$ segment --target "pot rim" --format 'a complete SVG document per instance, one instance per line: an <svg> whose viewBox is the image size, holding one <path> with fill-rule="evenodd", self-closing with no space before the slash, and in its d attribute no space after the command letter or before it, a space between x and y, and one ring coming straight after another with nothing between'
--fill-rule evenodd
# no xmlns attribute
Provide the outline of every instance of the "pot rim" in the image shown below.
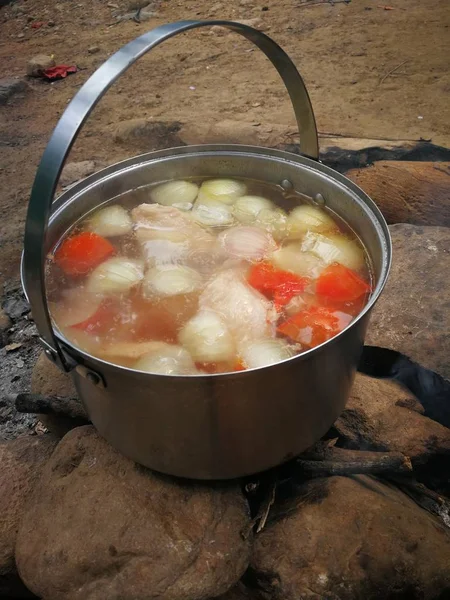
<svg viewBox="0 0 450 600"><path fill-rule="evenodd" d="M386 284L392 264L392 243L390 233L385 218L376 204L360 187L343 175L319 161L287 151L249 145L229 144L199 144L182 146L145 153L117 162L102 169L69 187L53 201L49 222L49 226L56 217L64 208L67 201L84 192L87 188L112 175L116 175L118 171L133 170L143 163L147 163L158 159L210 152L248 156L250 154L271 158L283 159L329 176L331 178L358 196L370 211L383 234L383 259L379 279L366 306L342 331L320 345L273 364L237 372L229 372L212 374L202 373L188 375L160 374L137 370L104 360L85 352L71 343L58 329L52 320L55 335L70 355L74 353L80 355L86 364L93 361L101 368L103 366L118 369L128 374L191 380L195 378L226 378L238 376L273 367L290 362L310 359L313 354L319 352L326 346L336 343L352 329L373 308ZM24 255L23 250L20 270L22 287L28 301L24 268Z"/></svg>

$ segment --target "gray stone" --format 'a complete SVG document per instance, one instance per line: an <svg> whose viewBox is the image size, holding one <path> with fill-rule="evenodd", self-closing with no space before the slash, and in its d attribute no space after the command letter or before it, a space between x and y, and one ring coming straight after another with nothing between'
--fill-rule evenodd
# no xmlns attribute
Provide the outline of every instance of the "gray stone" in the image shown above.
<svg viewBox="0 0 450 600"><path fill-rule="evenodd" d="M9 99L13 96L19 94L23 94L30 89L29 85L22 79L4 78L0 80L0 105L6 104Z"/></svg>
<svg viewBox="0 0 450 600"><path fill-rule="evenodd" d="M96 169L94 161L88 160L84 161L70 163L66 164L61 174L60 180L60 184L64 187L72 184L94 173Z"/></svg>
<svg viewBox="0 0 450 600"><path fill-rule="evenodd" d="M76 428L63 438L44 469L19 530L16 548L16 563L22 579L37 596L54 600L101 600L105 599L138 600L203 600L223 594L236 584L248 566L252 540L242 538L241 531L249 525L248 506L238 484L208 485L177 480L152 473L120 455L98 436L92 426Z"/></svg>
<svg viewBox="0 0 450 600"><path fill-rule="evenodd" d="M120 122L113 132L114 141L137 150L154 150L183 145L178 135L181 125L179 122L171 122L151 121L144 119L134 119Z"/></svg>
<svg viewBox="0 0 450 600"><path fill-rule="evenodd" d="M366 339L366 344L387 347L401 352L422 365L450 380L450 278L450 228L418 226L403 224L396 224L389 227L393 242L393 265L387 285L373 311Z"/></svg>
<svg viewBox="0 0 450 600"><path fill-rule="evenodd" d="M100 47L98 46L90 46L92 47L88 48L88 53L91 54L95 54L99 52L100 51Z"/></svg>

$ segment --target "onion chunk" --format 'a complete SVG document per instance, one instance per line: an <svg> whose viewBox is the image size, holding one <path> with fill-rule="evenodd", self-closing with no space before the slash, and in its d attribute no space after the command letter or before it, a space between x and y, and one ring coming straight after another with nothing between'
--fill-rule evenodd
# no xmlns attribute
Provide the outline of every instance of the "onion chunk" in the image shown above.
<svg viewBox="0 0 450 600"><path fill-rule="evenodd" d="M216 197L203 195L198 198L194 206L191 214L195 222L201 225L209 227L226 226L231 224L234 222L234 218L231 207L221 201L221 197Z"/></svg>
<svg viewBox="0 0 450 600"><path fill-rule="evenodd" d="M236 200L233 209L234 216L242 223L249 224L254 222L257 218L260 212L265 209L272 209L274 206L271 201L263 197L250 195L242 196Z"/></svg>
<svg viewBox="0 0 450 600"><path fill-rule="evenodd" d="M87 220L86 229L99 235L105 237L112 237L125 235L131 232L132 228L132 220L126 209L119 205L111 205L97 211Z"/></svg>
<svg viewBox="0 0 450 600"><path fill-rule="evenodd" d="M295 351L294 347L288 344L285 340L279 339L270 339L264 339L258 340L242 345L239 349L239 355L247 368L255 368L262 367L277 363L294 355Z"/></svg>
<svg viewBox="0 0 450 600"><path fill-rule="evenodd" d="M224 198L221 200L227 204L232 204L234 200L242 196L246 193L247 189L246 185L243 182L230 179L214 179L203 182L200 190L200 197L203 193L208 196L212 196L218 199Z"/></svg>
<svg viewBox="0 0 450 600"><path fill-rule="evenodd" d="M187 322L179 334L179 340L184 347L188 350L195 361L202 362L220 362L232 360L236 354L236 348L232 335L224 322L217 313L209 311L201 311Z"/></svg>
<svg viewBox="0 0 450 600"><path fill-rule="evenodd" d="M304 238L301 247L303 251L310 252L319 258L328 265L337 262L345 266L350 269L357 271L364 267L365 261L363 248L355 241L348 238L341 234L335 234L326 236L316 233L308 232Z"/></svg>
<svg viewBox="0 0 450 600"><path fill-rule="evenodd" d="M275 250L276 244L271 235L266 231L260 228L251 226L239 226L228 229L220 234L219 240L228 255L232 257L248 260L261 260Z"/></svg>
<svg viewBox="0 0 450 600"><path fill-rule="evenodd" d="M274 265L280 269L293 272L297 275L304 277L308 277L312 279L316 279L325 267L326 263L318 256L311 252L303 251L301 243L293 243L285 246L276 251L272 254L271 261Z"/></svg>
<svg viewBox="0 0 450 600"><path fill-rule="evenodd" d="M288 234L287 217L286 213L281 209L278 208L274 209L262 209L258 214L257 218L254 223L254 225L262 228L269 232L277 242L284 240Z"/></svg>
<svg viewBox="0 0 450 600"><path fill-rule="evenodd" d="M144 275L144 265L141 261L118 257L114 257L100 264L90 275L86 284L86 288L88 292L105 294L127 292L133 287L140 283Z"/></svg>
<svg viewBox="0 0 450 600"><path fill-rule="evenodd" d="M322 232L337 229L337 226L335 222L326 212L319 208L309 205L302 205L293 209L289 215L287 221L289 239L301 239L307 231Z"/></svg>
<svg viewBox="0 0 450 600"><path fill-rule="evenodd" d="M165 265L152 268L146 274L143 281L143 294L145 298L158 297L164 297L188 294L197 290L201 287L203 280L202 276L196 270L180 265Z"/></svg>
<svg viewBox="0 0 450 600"><path fill-rule="evenodd" d="M189 352L180 346L162 343L159 347L141 356L137 362L133 366L134 369L157 374L170 375L182 375L195 374L197 370Z"/></svg>
<svg viewBox="0 0 450 600"><path fill-rule="evenodd" d="M158 204L166 206L173 206L181 210L190 210L198 194L198 186L192 182L184 181L171 181L164 183L151 190L150 195L152 201Z"/></svg>

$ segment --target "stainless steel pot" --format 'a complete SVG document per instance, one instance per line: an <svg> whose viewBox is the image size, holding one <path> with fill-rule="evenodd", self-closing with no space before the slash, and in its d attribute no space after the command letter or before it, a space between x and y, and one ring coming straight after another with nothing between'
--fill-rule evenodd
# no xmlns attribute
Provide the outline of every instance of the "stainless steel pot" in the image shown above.
<svg viewBox="0 0 450 600"><path fill-rule="evenodd" d="M28 210L22 268L22 281L47 356L62 369L71 373L80 397L95 427L118 450L140 463L159 471L179 476L203 479L223 479L251 474L274 466L300 453L325 433L344 408L362 348L370 311L384 287L390 266L391 246L388 228L378 208L356 185L318 161L318 142L314 116L305 86L293 63L280 47L263 33L241 24L223 21L211 22L186 21L160 27L141 36L121 49L97 70L74 97L61 118L45 151L36 175ZM158 181L192 176L223 176L249 178L293 188L311 196L321 195L327 205L344 219L360 236L372 259L376 281L373 296L363 312L338 336L314 349L276 365L238 373L191 376L164 376L138 372L97 359L74 347L53 329L46 300L44 265L47 252L72 224L95 207L124 193ZM294 108L300 132L302 156L276 150L236 145L189 146L145 154L111 166L75 185L52 203L60 173L69 151L89 113L118 76L141 56L166 39L190 29L218 24L244 36L263 51L277 69L289 92Z"/></svg>

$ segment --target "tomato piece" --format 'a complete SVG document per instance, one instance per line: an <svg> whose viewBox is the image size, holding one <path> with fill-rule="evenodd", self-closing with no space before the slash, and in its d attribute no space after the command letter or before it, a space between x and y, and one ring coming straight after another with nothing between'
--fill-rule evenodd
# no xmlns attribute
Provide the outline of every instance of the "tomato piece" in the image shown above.
<svg viewBox="0 0 450 600"><path fill-rule="evenodd" d="M85 275L97 266L103 262L115 252L114 246L106 239L96 233L88 232L84 232L72 236L66 239L56 251L55 256L55 262L66 274L74 276Z"/></svg>
<svg viewBox="0 0 450 600"><path fill-rule="evenodd" d="M314 347L328 340L333 337L345 328L351 320L351 316L319 306L312 306L305 310L301 311L278 326L277 331L297 342L309 347Z"/></svg>
<svg viewBox="0 0 450 600"><path fill-rule="evenodd" d="M270 262L262 262L253 266L250 270L248 277L248 283L253 287L268 297L273 299L277 310L282 306L286 305L293 297L304 291L310 279L304 277L300 277L293 273L275 268Z"/></svg>
<svg viewBox="0 0 450 600"><path fill-rule="evenodd" d="M362 279L352 270L338 263L333 263L322 272L316 282L316 293L339 302L353 302L370 291L370 285Z"/></svg>
<svg viewBox="0 0 450 600"><path fill-rule="evenodd" d="M246 370L246 366L245 365L241 359L238 359L234 366L234 368L233 370L237 372L240 371L244 371Z"/></svg>
<svg viewBox="0 0 450 600"><path fill-rule="evenodd" d="M105 300L100 305L93 315L83 321L72 326L73 329L81 330L91 334L105 334L111 329L114 319L119 314L120 306L116 303L112 303L111 301Z"/></svg>

